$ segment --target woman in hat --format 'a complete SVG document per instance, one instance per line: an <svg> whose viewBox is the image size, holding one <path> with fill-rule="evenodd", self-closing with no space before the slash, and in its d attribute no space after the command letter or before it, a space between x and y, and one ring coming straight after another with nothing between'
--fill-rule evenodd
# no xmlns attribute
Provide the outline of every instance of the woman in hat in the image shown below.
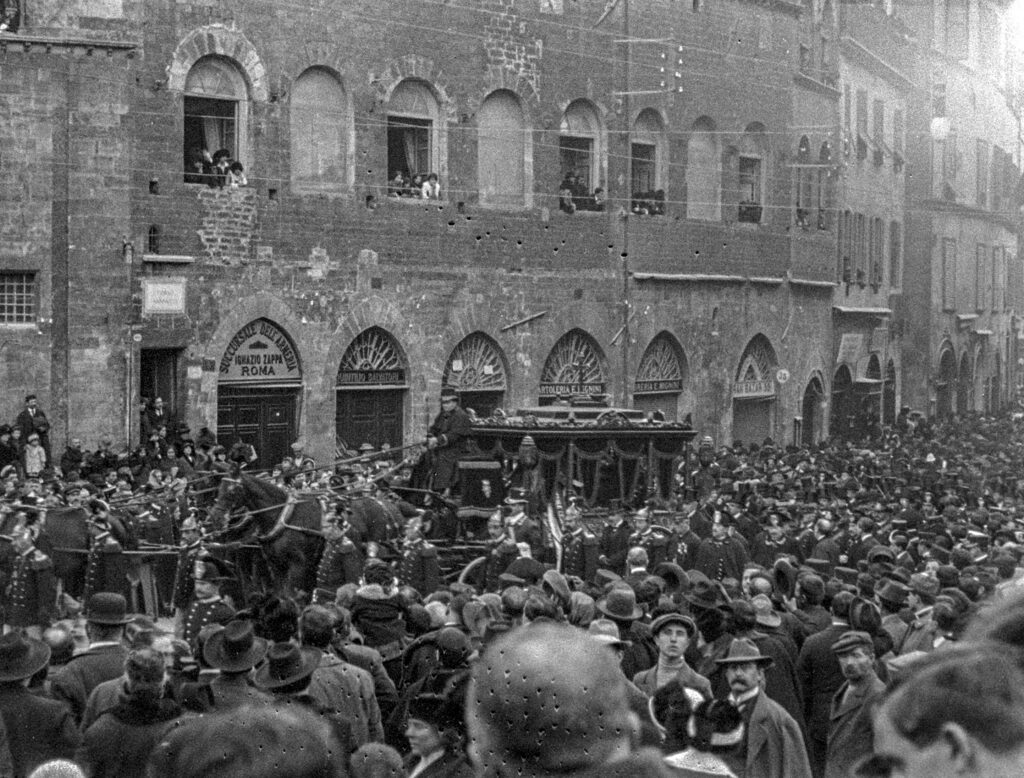
<svg viewBox="0 0 1024 778"><path fill-rule="evenodd" d="M687 778L703 778L707 776L722 776L735 778L735 774L720 755L733 752L742 741L744 730L743 718L738 709L727 700L700 700L692 691L674 683L660 688L650 700L649 716L663 737L662 751L666 753L665 762L672 770L672 775Z"/></svg>
<svg viewBox="0 0 1024 778"><path fill-rule="evenodd" d="M464 686L455 685L449 694L423 694L410 701L407 726L405 732L411 750L408 778L470 778L475 774L465 755L462 705L455 703L460 689L464 692Z"/></svg>

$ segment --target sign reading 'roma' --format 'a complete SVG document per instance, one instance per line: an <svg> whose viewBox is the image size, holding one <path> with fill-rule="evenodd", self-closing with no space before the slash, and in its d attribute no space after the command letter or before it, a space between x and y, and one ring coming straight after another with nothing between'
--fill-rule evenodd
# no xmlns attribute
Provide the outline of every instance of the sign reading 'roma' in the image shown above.
<svg viewBox="0 0 1024 778"><path fill-rule="evenodd" d="M230 342L221 359L219 372L221 382L244 383L252 382L265 383L293 383L301 380L298 358L287 336L273 324L264 320L257 320L243 327Z"/></svg>

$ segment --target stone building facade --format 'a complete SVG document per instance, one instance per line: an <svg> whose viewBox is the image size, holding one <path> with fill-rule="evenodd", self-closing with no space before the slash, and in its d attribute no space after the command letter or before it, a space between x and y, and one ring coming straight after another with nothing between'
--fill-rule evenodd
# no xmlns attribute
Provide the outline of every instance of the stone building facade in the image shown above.
<svg viewBox="0 0 1024 778"><path fill-rule="evenodd" d="M101 432L137 439L140 396L160 396L194 435L204 425L228 442L241 436L272 463L299 437L322 461L365 442L395 446L423 438L443 384L456 385L477 412L547 403L564 393L608 394L611 402L684 417L717 441L818 440L827 434L837 350L837 234L841 210L840 27L831 4L634 0L482 0L470 4L400 0L390 3L151 2L147 0L35 0L23 4L18 31L0 35L0 97L8 113L0 176L21 188L4 203L0 245L5 280L31 282L32 321L3 323L0 368L12 415L24 390L35 390L54 419L57 442L73 430L91 444ZM243 164L247 185L219 188L189 167L202 152L222 149ZM397 172L438 175L441 198L395 197L389 182ZM570 171L580 180L572 214L559 194ZM801 190L808 148L814 156L814 187Z"/></svg>

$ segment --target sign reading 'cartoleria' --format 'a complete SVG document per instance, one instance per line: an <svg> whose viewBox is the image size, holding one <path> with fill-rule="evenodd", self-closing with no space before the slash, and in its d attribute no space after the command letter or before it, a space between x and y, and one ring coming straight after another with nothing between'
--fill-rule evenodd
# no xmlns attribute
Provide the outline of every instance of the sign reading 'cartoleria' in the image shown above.
<svg viewBox="0 0 1024 778"><path fill-rule="evenodd" d="M226 349L220 362L219 377L220 382L233 383L296 383L302 380L298 358L289 339L278 327L266 320L258 320L248 324L236 333Z"/></svg>

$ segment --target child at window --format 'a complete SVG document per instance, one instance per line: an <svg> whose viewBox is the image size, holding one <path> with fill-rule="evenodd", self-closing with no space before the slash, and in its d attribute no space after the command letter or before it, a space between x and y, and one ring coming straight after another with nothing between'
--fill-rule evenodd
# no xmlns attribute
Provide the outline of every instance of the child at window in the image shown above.
<svg viewBox="0 0 1024 778"><path fill-rule="evenodd" d="M227 182L230 187L236 188L242 186L247 186L247 180L244 172L244 168L241 162L236 160L230 163L227 174Z"/></svg>
<svg viewBox="0 0 1024 778"><path fill-rule="evenodd" d="M223 188L227 180L228 171L231 161L231 153L226 149L220 149L213 154L213 170L210 185Z"/></svg>
<svg viewBox="0 0 1024 778"><path fill-rule="evenodd" d="M423 199L439 199L440 193L440 188L437 173L430 173L427 179L422 186L421 193Z"/></svg>
<svg viewBox="0 0 1024 778"><path fill-rule="evenodd" d="M401 197L405 195L408 187L408 183L403 171L396 171L393 178L389 181L388 195L394 197Z"/></svg>

